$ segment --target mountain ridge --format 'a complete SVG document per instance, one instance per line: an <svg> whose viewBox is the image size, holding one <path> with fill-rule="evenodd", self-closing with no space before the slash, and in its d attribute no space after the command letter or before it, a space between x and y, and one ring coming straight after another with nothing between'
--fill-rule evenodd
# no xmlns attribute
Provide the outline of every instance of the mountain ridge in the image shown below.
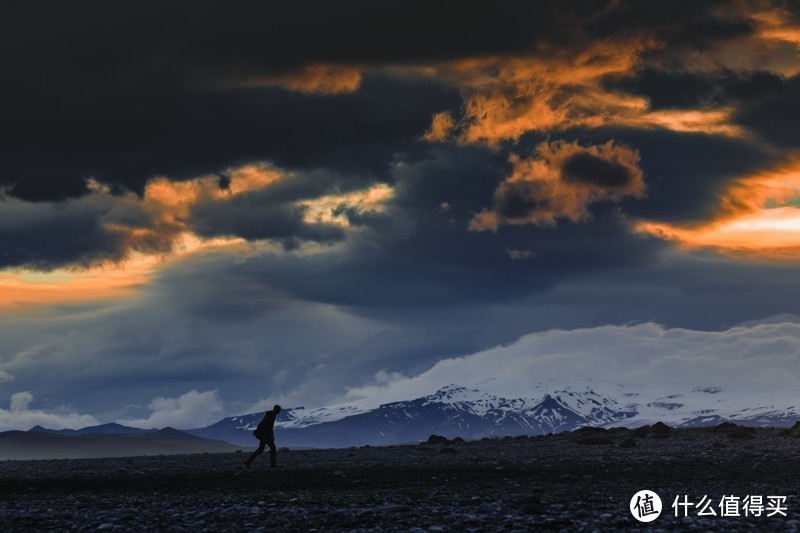
<svg viewBox="0 0 800 533"><path fill-rule="evenodd" d="M759 402L750 398L737 401L724 397L719 387L696 387L690 391L660 394L650 391L632 391L620 386L610 393L602 393L588 388L582 391L566 388L549 390L536 399L523 397L500 397L478 389L451 384L420 398L378 404L361 401L308 410L302 407L283 409L276 421L279 442L284 446L337 447L368 445L387 445L425 440L432 433L468 439L510 435L537 435L574 430L585 426L610 427L616 426L635 427L660 421L675 427L711 426L726 421L755 426L789 426L800 419L797 398L783 397L779 403ZM224 419L210 426L189 430L192 434L224 440L246 446L256 443L251 433L264 413L252 413Z"/></svg>
<svg viewBox="0 0 800 533"><path fill-rule="evenodd" d="M344 447L370 445L387 445L423 441L432 433L452 438L477 439L487 437L548 434L574 430L584 426L607 427L617 426L634 427L662 422L674 427L713 426L725 421L752 426L789 426L800 419L800 395L762 395L733 391L734 397L719 387L696 387L682 391L658 391L617 386L605 390L546 387L540 384L532 386L538 396L515 395L508 397L498 396L479 389L450 384L431 393L413 399L385 402L367 399L312 409L297 407L283 409L276 419L276 435L280 446L299 447ZM187 435L249 447L258 444L252 432L265 413L258 412L224 418L208 426L185 430ZM76 430L48 430L38 427L31 430L71 435L123 431L133 435L151 435L165 430L146 430L110 424Z"/></svg>

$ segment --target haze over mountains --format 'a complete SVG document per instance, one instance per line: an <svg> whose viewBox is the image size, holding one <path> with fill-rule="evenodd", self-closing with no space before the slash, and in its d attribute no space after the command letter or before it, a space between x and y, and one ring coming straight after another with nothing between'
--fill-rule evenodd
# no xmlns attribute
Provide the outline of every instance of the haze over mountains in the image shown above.
<svg viewBox="0 0 800 533"><path fill-rule="evenodd" d="M298 447L339 447L409 443L425 440L433 433L453 438L475 439L511 435L539 435L573 430L583 426L611 427L615 426L636 427L661 421L675 427L711 426L727 421L754 426L789 426L800 419L800 392L749 397L738 390L733 394L716 387L700 387L669 393L636 390L619 385L612 391L551 389L538 385L532 387L538 396L504 398L476 389L450 385L428 396L380 404L372 399L313 409L287 407L280 413L276 425L279 446ZM110 424L75 430L50 430L36 426L28 432L8 432L0 434L0 458L91 457L232 451L238 446L251 447L257 444L252 432L264 413L253 413L223 419L209 426L181 431L171 428L148 430Z"/></svg>

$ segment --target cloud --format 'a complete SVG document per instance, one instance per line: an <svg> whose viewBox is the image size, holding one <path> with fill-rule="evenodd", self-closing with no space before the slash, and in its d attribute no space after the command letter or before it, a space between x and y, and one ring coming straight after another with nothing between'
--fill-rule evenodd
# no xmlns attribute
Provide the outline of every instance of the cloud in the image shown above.
<svg viewBox="0 0 800 533"><path fill-rule="evenodd" d="M27 411L29 403L33 400L33 395L27 391L16 393L11 396L10 405L10 412L14 413L18 413L23 411Z"/></svg>
<svg viewBox="0 0 800 533"><path fill-rule="evenodd" d="M641 129L662 129L739 137L748 135L735 118L740 104L756 97L766 98L780 89L782 77L798 73L796 56L800 33L796 10L771 3L680 2L672 5L668 13L658 6L625 1L608 3L595 11L583 11L568 23L568 43L545 38L519 53L489 54L433 64L427 67L460 88L464 104L460 113L437 112L424 138L434 143L450 139L463 143L485 143L498 148L503 141L517 141L527 133L610 126L629 126ZM785 137L786 130L781 130L775 137ZM786 104L773 104L773 108L784 108Z"/></svg>
<svg viewBox="0 0 800 533"><path fill-rule="evenodd" d="M264 240L282 244L286 249L296 249L307 243L333 243L343 240L349 231L369 222L365 215L381 215L394 193L388 185L326 171L288 173L264 162L226 169L224 176L202 176L178 182L161 177L147 182L141 197L132 193L112 194L108 187L93 180L89 181L90 194L58 202L28 202L12 197L0 196L4 208L0 214L0 268L19 268L46 272L60 269L73 270L57 273L61 281L80 279L88 281L90 270L126 268L130 278L128 286L145 281L162 258L175 254L179 255L205 248L240 245L246 240L261 246ZM17 294L0 299L0 304L11 299L37 301L36 288L21 277L9 275L5 281Z"/></svg>
<svg viewBox="0 0 800 533"><path fill-rule="evenodd" d="M535 157L525 159L512 154L510 161L513 167L513 173L502 182L495 192L493 209L483 211L474 217L470 223L470 229L477 231L488 230L496 231L500 223L517 224L555 225L558 219L567 219L573 222L580 222L590 217L589 205L601 201L619 201L626 197L643 197L645 189L642 172L639 166L639 155L635 150L609 142L603 145L584 147L575 142L556 141L537 145Z"/></svg>
<svg viewBox="0 0 800 533"><path fill-rule="evenodd" d="M35 86L3 97L16 100L19 105L6 109L8 128L0 132L0 139L9 149L0 183L8 195L30 201L57 202L91 193L86 181L91 178L108 186L114 195L128 190L142 196L148 182L161 176L174 181L221 173L230 168L267 160L285 169L306 170L322 166L346 172L379 173L398 150L412 143L424 132L433 113L458 105L458 93L447 84L427 76L397 76L376 73L364 75L356 91L325 94L271 86L246 86L196 87L188 79L166 79L144 67L136 81L103 78L102 82L77 81L78 87L62 87L62 92Z"/></svg>
<svg viewBox="0 0 800 533"><path fill-rule="evenodd" d="M730 104L737 101L746 100L767 96L781 91L784 83L784 77L778 73L762 70L737 72L729 69L710 71L694 72L686 70L662 70L651 67L641 69L628 76L604 78L604 85L611 89L618 89L648 98L650 110L675 109L705 109Z"/></svg>
<svg viewBox="0 0 800 533"><path fill-rule="evenodd" d="M793 117L800 115L800 73L786 79L777 90L753 99L745 103L737 112L735 117L736 121L756 134L761 138L783 149L791 148L795 149L800 147L800 141L795 133Z"/></svg>
<svg viewBox="0 0 800 533"><path fill-rule="evenodd" d="M165 6L146 0L132 13L129 8L92 2L70 13L84 38L76 39L54 4L34 11L23 5L3 19L0 31L6 36L0 85L5 127L0 135L6 154L0 180L12 196L32 201L57 201L89 194L86 179L93 178L117 191L128 190L141 194L148 181L161 175L177 180L222 172L225 168L266 159L284 168L303 169L325 166L340 170L379 171L430 128L430 140L442 140L450 129L461 142L498 144L533 131L634 123L647 113L647 99L603 87L604 76L634 76L644 63L689 64L701 53L713 55L711 62L735 70L757 68L768 43L794 44L796 24L790 8L766 3L682 2L667 10L629 0L588 3L582 0L487 2L467 2L457 10L418 1L391 2L366 10L362 2L350 1L331 6L316 2L234 9L213 2L201 11L185 0ZM737 54L719 47L733 42L744 42ZM751 59L755 66L722 61L730 57ZM447 115L459 127L447 128ZM659 127L672 127L676 122L662 121Z"/></svg>
<svg viewBox="0 0 800 533"><path fill-rule="evenodd" d="M201 392L192 390L176 398L158 397L154 398L148 406L152 413L147 418L137 419L119 419L118 423L129 426L149 429L154 428L173 427L181 429L190 429L209 425L221 419L223 415L223 406L216 390Z"/></svg>
<svg viewBox="0 0 800 533"><path fill-rule="evenodd" d="M499 346L467 356L441 360L424 372L401 379L396 376L389 383L377 376L374 384L350 389L347 397L354 399L368 397L411 398L430 393L449 383L478 387L501 395L532 395L533 388L538 382L560 388L576 384L604 389L618 385L643 386L657 390L682 390L686 387L717 386L731 390L754 391L795 390L800 384L800 322L779 321L740 326L720 331L704 331L664 327L654 323L569 330L552 330L526 335L508 345Z"/></svg>
<svg viewBox="0 0 800 533"><path fill-rule="evenodd" d="M358 67L341 65L309 64L293 72L276 76L264 77L249 80L250 85L271 85L282 86L290 89L307 93L331 94L344 93L354 93L360 85L362 78L362 69Z"/></svg>
<svg viewBox="0 0 800 533"><path fill-rule="evenodd" d="M583 41L574 46L544 47L526 55L472 58L434 66L440 75L450 80L460 88L464 101L464 113L456 123L450 114L437 113L425 138L431 141L441 141L452 133L460 143L485 143L497 147L501 141L518 139L527 132L561 130L571 127L598 127L631 113L645 111L646 102L604 90L601 83L603 77L631 72L635 66L638 55L656 44L647 38L636 36L613 41Z"/></svg>
<svg viewBox="0 0 800 533"><path fill-rule="evenodd" d="M0 250L0 268L15 267L25 267L38 270L46 270L66 265L85 267L104 261L117 261L126 256L126 249L122 236L103 225L102 218L106 210L106 201L96 198L71 202L65 205L57 204L30 204L16 199L0 196L0 240L3 244Z"/></svg>
<svg viewBox="0 0 800 533"><path fill-rule="evenodd" d="M456 125L455 121L449 112L442 112L434 114L429 130L422 136L422 139L431 142L445 142L451 135L453 130Z"/></svg>
<svg viewBox="0 0 800 533"><path fill-rule="evenodd" d="M797 205L800 194L800 154L795 151L787 154L779 161L752 174L742 176L728 183L719 194L713 214L706 220L680 224L643 221L636 222L636 230L676 242L688 248L706 247L755 259L784 259L795 260L800 252L800 239L796 233L800 225L800 210Z"/></svg>
<svg viewBox="0 0 800 533"><path fill-rule="evenodd" d="M51 429L77 429L98 424L97 420L89 415L82 415L68 408L63 406L47 411L39 409L28 409L34 397L28 390L12 394L8 410L0 408L0 431L17 430L27 431L34 426L39 425Z"/></svg>

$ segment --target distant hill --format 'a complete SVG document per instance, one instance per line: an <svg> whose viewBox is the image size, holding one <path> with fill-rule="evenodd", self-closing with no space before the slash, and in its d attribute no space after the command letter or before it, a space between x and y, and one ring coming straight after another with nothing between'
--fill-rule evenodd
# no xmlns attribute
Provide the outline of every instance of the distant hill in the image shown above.
<svg viewBox="0 0 800 533"><path fill-rule="evenodd" d="M87 427L79 429L62 429L58 430L45 428L39 425L35 426L28 431L32 432L38 432L69 436L95 434L139 434L157 431L154 429L145 429L130 427L115 423L109 423L100 425Z"/></svg>
<svg viewBox="0 0 800 533"><path fill-rule="evenodd" d="M0 433L0 460L52 459L79 459L134 456L232 452L241 449L232 444L216 440L201 438L173 428L135 433L92 432L75 435L62 435L40 428L29 431L9 431Z"/></svg>

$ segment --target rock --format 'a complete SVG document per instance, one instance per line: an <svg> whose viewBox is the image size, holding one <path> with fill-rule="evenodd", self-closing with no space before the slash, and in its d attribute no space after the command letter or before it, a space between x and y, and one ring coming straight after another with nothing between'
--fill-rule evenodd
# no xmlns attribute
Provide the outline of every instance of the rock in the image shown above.
<svg viewBox="0 0 800 533"><path fill-rule="evenodd" d="M780 432L779 435L783 436L794 437L800 437L800 421L798 421L790 428Z"/></svg>
<svg viewBox="0 0 800 533"><path fill-rule="evenodd" d="M411 506L404 504L387 504L378 508L378 512L389 513L399 513L406 512L411 510Z"/></svg>
<svg viewBox="0 0 800 533"><path fill-rule="evenodd" d="M603 437L595 436L588 437L582 438L575 441L579 444L586 445L613 445L614 443L609 439Z"/></svg>
<svg viewBox="0 0 800 533"><path fill-rule="evenodd" d="M579 531L651 529L634 522L627 509L633 489L653 488L662 498L662 516L653 526L653 530L706 530L775 529L797 529L799 515L793 505L800 477L800 456L795 439L775 438L779 430L730 428L716 431L711 428L671 429L672 440L634 438L639 448L631 451L599 446L577 446L578 438L610 439L618 446L636 433L578 431L521 441L498 438L440 446L374 446L370 448L294 450L281 457L284 470L270 471L267 464L258 463L251 475L237 477L231 468L241 462L235 453L173 457L135 457L129 460L65 461L2 461L4 491L0 491L0 531L87 530L98 529L156 531L197 531L244 530L257 532L308 530L359 531L397 530L408 531L539 531L546 530ZM723 490L739 494L787 495L788 517L727 520L719 516L704 520L691 508L689 517L675 516L670 505L675 496L697 490L698 480L718 502ZM742 443L727 439L728 432L743 430L759 437ZM458 457L450 457L441 448L457 449ZM116 471L121 463L130 470L122 477Z"/></svg>
<svg viewBox="0 0 800 533"><path fill-rule="evenodd" d="M633 438L628 438L624 440L618 445L618 447L623 448L635 448L638 446Z"/></svg>
<svg viewBox="0 0 800 533"><path fill-rule="evenodd" d="M671 428L662 422L659 421L650 428L650 432L654 435L667 435L671 433Z"/></svg>
<svg viewBox="0 0 800 533"><path fill-rule="evenodd" d="M751 439L755 437L755 430L752 428L740 427L731 431L727 434L728 438L733 439Z"/></svg>
<svg viewBox="0 0 800 533"><path fill-rule="evenodd" d="M445 454L445 453L450 454L457 454L457 450L455 448L449 447L443 447L442 449L441 447L440 453Z"/></svg>
<svg viewBox="0 0 800 533"><path fill-rule="evenodd" d="M643 437L647 436L650 432L651 427L649 425L645 425L638 428L634 430L634 433L636 437Z"/></svg>
<svg viewBox="0 0 800 533"><path fill-rule="evenodd" d="M531 515L539 515L544 513L546 509L545 506L539 497L535 496L528 496L528 497L521 499L516 502L520 513Z"/></svg>
<svg viewBox="0 0 800 533"><path fill-rule="evenodd" d="M574 432L587 435L592 435L605 433L608 431L604 428L589 426L585 426L578 429Z"/></svg>
<svg viewBox="0 0 800 533"><path fill-rule="evenodd" d="M431 434L428 439L427 438L426 444L449 444L450 440L443 436L432 434Z"/></svg>

